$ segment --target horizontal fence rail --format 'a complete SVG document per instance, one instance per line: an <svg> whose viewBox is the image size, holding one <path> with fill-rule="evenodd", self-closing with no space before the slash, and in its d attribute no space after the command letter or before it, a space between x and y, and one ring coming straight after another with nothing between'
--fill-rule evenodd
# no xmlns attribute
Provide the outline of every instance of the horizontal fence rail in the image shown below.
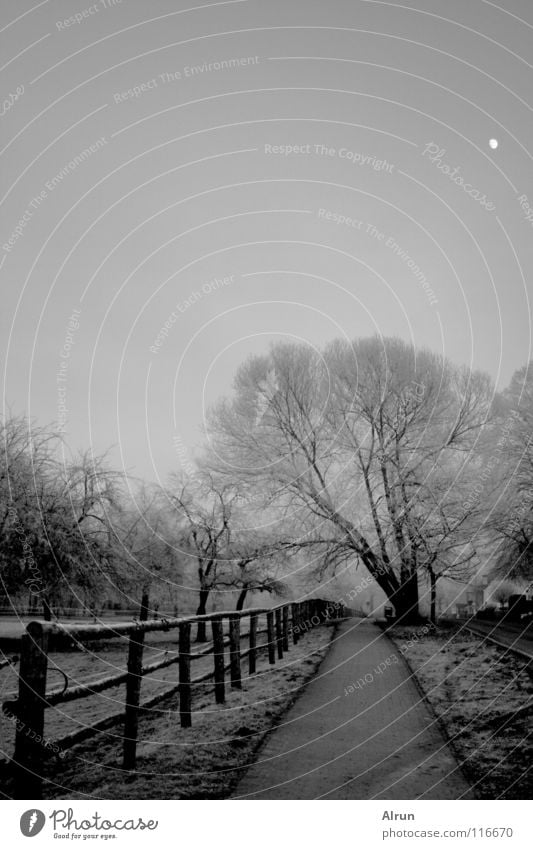
<svg viewBox="0 0 533 849"><path fill-rule="evenodd" d="M94 609L76 607L60 606L52 606L51 613L54 618L66 618L88 620L119 617L130 617L133 619L138 613L137 609L131 608L103 608L99 607ZM19 618L24 617L31 618L39 615L39 607L32 607L14 604L9 606L0 606L0 617L12 618L15 617ZM170 615L169 611L154 608L151 611L157 614L156 618L163 615Z"/></svg>
<svg viewBox="0 0 533 849"><path fill-rule="evenodd" d="M3 712L16 721L15 753L11 763L15 786L15 798L41 798L44 760L54 752L63 751L123 719L123 768L135 770L140 713L172 695L179 693L179 715L182 728L189 728L193 722L192 687L213 678L215 703L224 704L226 697L226 682L233 689L242 689L242 661L248 658L248 675L256 673L258 652L267 650L269 665L274 665L312 627L330 620L351 615L351 611L337 604L320 599L310 599L269 608L250 608L240 611L221 611L206 615L177 618L160 618L116 624L65 624L54 622L30 622L21 640L18 695L3 702ZM67 677L63 687L47 692L48 647L64 641L83 649L83 642L122 638L128 645L126 671L69 688ZM44 741L45 709L88 697L120 685L125 685L126 691L124 709L49 744ZM143 664L146 633L178 630L178 649L171 656L147 665ZM142 678L175 664L179 665L177 681L162 692L141 703ZM191 650L192 626L201 622L211 622L212 645L196 651ZM195 678L191 677L191 663L209 655L213 656L212 670ZM249 617L249 629L247 635L241 633L241 621ZM267 634L267 643L257 644L259 634ZM242 636L248 636L246 649L242 648ZM258 627L263 616L264 627ZM227 622L227 637L223 632Z"/></svg>

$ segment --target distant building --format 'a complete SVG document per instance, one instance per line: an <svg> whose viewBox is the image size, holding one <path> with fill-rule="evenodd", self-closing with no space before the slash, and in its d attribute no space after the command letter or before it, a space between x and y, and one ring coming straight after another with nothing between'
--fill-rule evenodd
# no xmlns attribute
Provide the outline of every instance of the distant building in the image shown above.
<svg viewBox="0 0 533 849"><path fill-rule="evenodd" d="M461 618L474 615L487 603L487 591L490 581L486 576L477 574L470 582L464 582L447 578L440 579L437 583L437 616L452 618Z"/></svg>

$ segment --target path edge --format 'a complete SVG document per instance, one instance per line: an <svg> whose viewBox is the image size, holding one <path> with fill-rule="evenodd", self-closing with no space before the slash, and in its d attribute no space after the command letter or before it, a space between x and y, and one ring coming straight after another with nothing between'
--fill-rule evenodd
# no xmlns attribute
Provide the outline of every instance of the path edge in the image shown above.
<svg viewBox="0 0 533 849"><path fill-rule="evenodd" d="M390 643L398 652L419 694L436 722L437 726L441 732L444 740L451 752L459 770L468 785L475 801L479 799L471 776L461 757L456 745L451 737L443 720L439 715L425 691L413 667L405 655L401 652L393 637L387 631L387 629L376 623Z"/></svg>
<svg viewBox="0 0 533 849"><path fill-rule="evenodd" d="M300 691L291 699L264 735L253 752L253 759L248 764L242 774L230 790L228 795L223 798L227 801L251 801L239 797L235 797L234 794L238 786L246 776L248 772L257 762L260 751L266 744L271 734L275 733L279 726L283 724L284 719L301 695ZM330 654L333 641L341 625L346 620L340 619L332 623L328 626L324 623L325 626L330 628L329 640L327 644L325 653L311 674L305 681L300 689L305 688L316 676Z"/></svg>

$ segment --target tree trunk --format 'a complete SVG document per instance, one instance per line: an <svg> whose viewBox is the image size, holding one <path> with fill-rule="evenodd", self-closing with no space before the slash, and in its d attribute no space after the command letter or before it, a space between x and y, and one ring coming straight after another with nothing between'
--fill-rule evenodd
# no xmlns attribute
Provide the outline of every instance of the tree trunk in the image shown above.
<svg viewBox="0 0 533 849"><path fill-rule="evenodd" d="M243 610L248 591L247 586L241 589L239 594L236 606L236 610L239 611Z"/></svg>
<svg viewBox="0 0 533 849"><path fill-rule="evenodd" d="M42 599L43 609L43 613L45 621L51 621L52 617L52 612L48 596L44 594Z"/></svg>
<svg viewBox="0 0 533 849"><path fill-rule="evenodd" d="M404 564L401 570L402 576L399 580L389 565L379 563L371 552L365 552L359 555L370 574L395 608L396 618L401 619L402 624L406 624L419 621L418 602L418 574L416 570L407 571Z"/></svg>
<svg viewBox="0 0 533 849"><path fill-rule="evenodd" d="M436 612L437 590L437 577L434 571L430 566L429 570L430 584L430 621L434 624L436 624Z"/></svg>
<svg viewBox="0 0 533 849"><path fill-rule="evenodd" d="M149 607L149 589L145 588L142 593L140 608L139 621L145 621L148 619Z"/></svg>
<svg viewBox="0 0 533 849"><path fill-rule="evenodd" d="M201 589L199 595L199 603L196 611L196 615L205 615L206 613L207 604L209 593L209 589ZM206 642L207 638L206 631L206 622L198 622L196 640L198 642Z"/></svg>
<svg viewBox="0 0 533 849"><path fill-rule="evenodd" d="M419 621L418 600L418 574L415 572L409 575L405 581L403 581L397 591L390 596L390 601L395 606L396 619L399 624L410 624Z"/></svg>
<svg viewBox="0 0 533 849"><path fill-rule="evenodd" d="M401 586L390 565L388 566L373 559L366 555L361 555L361 559L369 573L376 583L384 593L391 602L394 596L401 590Z"/></svg>

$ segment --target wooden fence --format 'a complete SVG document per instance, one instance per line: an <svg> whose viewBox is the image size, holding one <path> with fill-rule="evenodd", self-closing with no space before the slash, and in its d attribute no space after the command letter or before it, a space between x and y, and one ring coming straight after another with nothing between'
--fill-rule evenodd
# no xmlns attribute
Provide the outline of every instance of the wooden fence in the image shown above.
<svg viewBox="0 0 533 849"><path fill-rule="evenodd" d="M4 713L16 720L15 752L11 764L15 787L14 798L41 799L44 761L54 752L63 751L119 721L124 720L123 747L123 768L135 769L139 718L141 712L174 693L179 693L179 711L181 727L187 728L192 724L192 686L213 678L215 703L225 703L226 683L239 690L242 685L241 661L247 657L249 675L255 674L258 651L267 649L269 663L274 665L305 632L331 618L348 615L347 609L318 598L268 608L252 608L242 611L227 611L185 618L148 620L122 624L74 625L34 621L29 623L21 640L18 698L3 703ZM47 693L48 648L50 643L73 640L78 644L123 636L129 641L126 672L69 688L67 679L64 687ZM64 703L88 697L125 683L125 709L51 743L44 738L45 709ZM173 657L143 666L144 641L146 633L178 629L178 650ZM172 686L141 704L142 677L174 664L178 664L178 681ZM191 628L200 621L211 622L213 645L195 652L191 652ZM212 671L195 678L191 678L191 662L210 654L214 657ZM248 647L242 650L241 621L249 617ZM267 633L267 643L259 647L257 640L258 633ZM259 629L261 617L266 619L266 629ZM225 653L226 646L230 650L227 664ZM223 636L226 621L228 637Z"/></svg>

